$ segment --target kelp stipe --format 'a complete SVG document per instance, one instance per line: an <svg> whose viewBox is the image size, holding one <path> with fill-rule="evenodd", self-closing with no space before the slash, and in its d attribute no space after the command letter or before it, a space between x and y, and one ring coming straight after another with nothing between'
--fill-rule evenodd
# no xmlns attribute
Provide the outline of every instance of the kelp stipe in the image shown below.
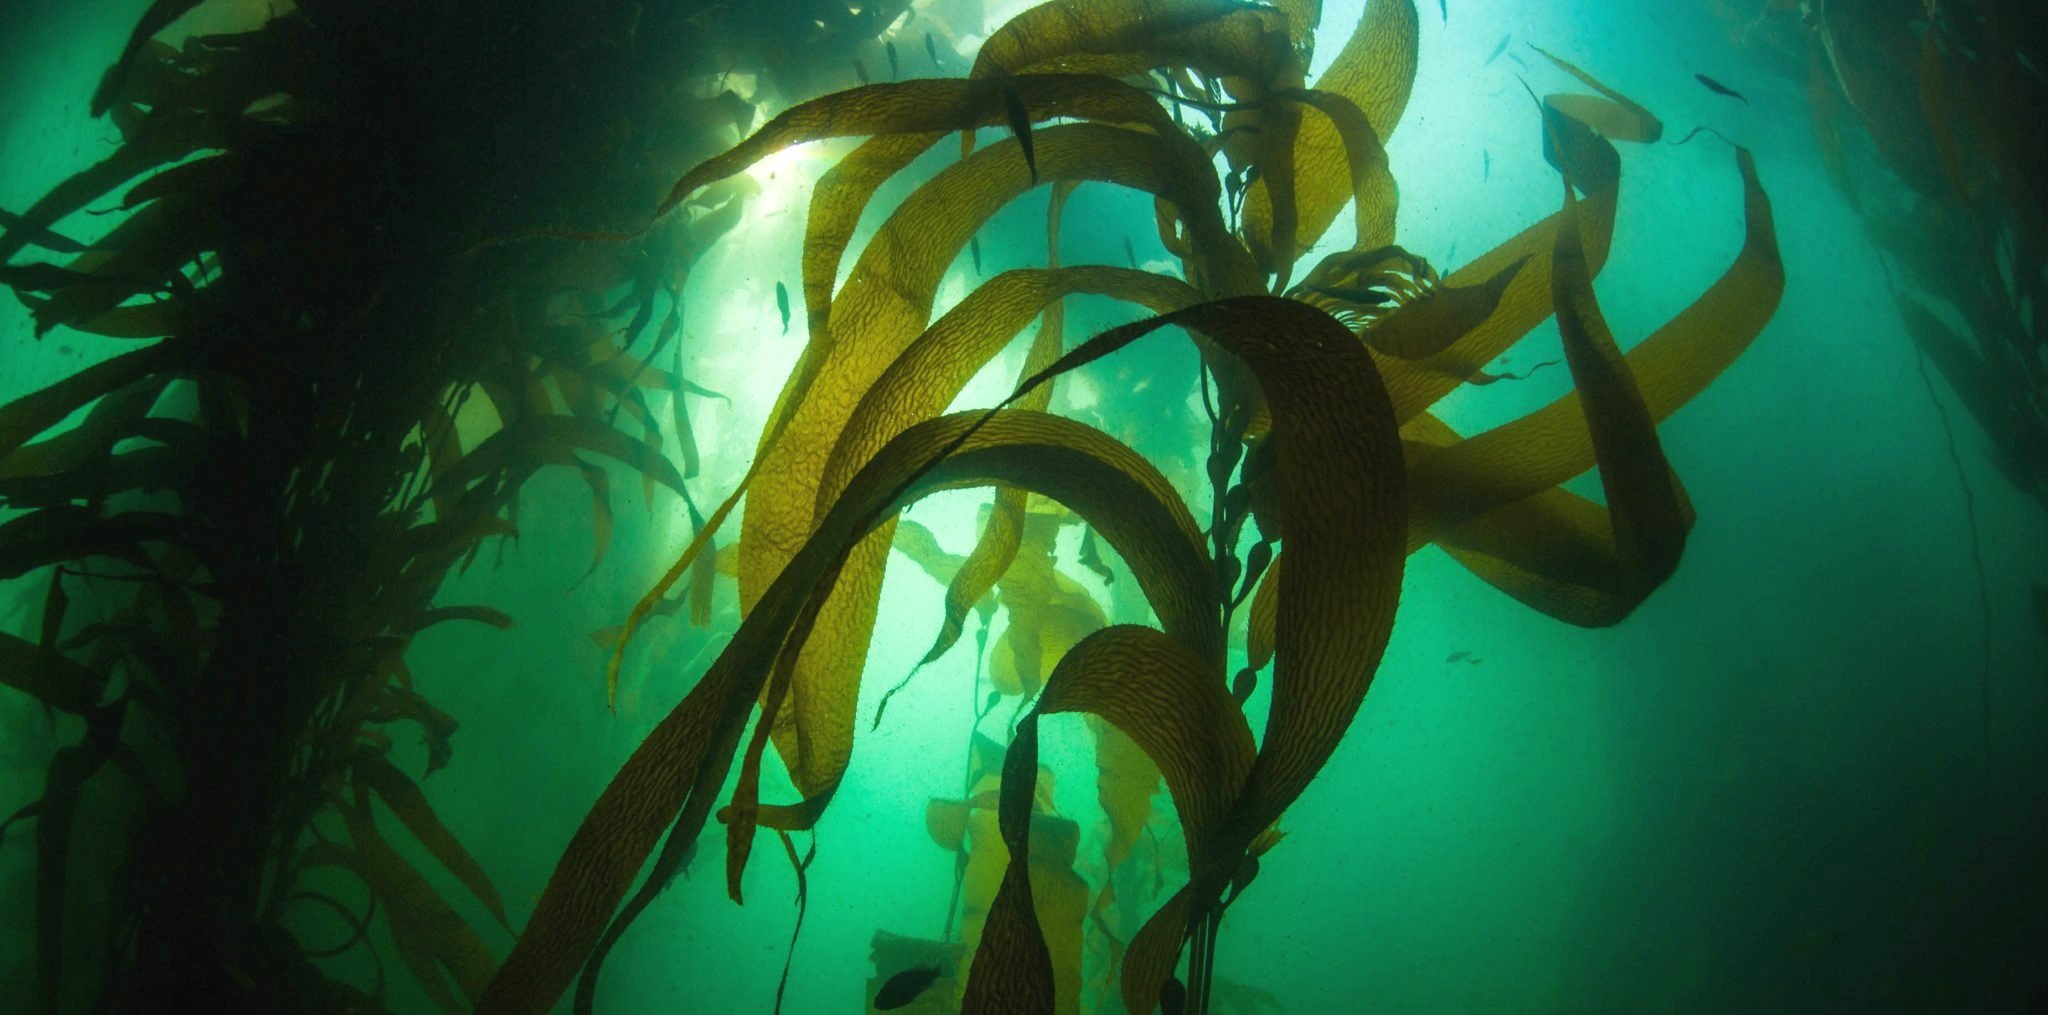
<svg viewBox="0 0 2048 1015"><path fill-rule="evenodd" d="M1189 1011L1207 1011L1217 919L1280 837L1275 823L1328 759L1366 693L1393 621L1405 555L1433 542L1501 589L1562 620L1592 626L1620 621L1677 567L1692 510L1658 442L1654 425L1702 389L1763 329L1784 287L1768 204L1748 153L1737 153L1749 233L1735 264L1702 298L1624 357L1605 330L1590 285L1608 255L1622 172L1614 141L1655 142L1663 128L1647 110L1562 59L1556 65L1598 93L1544 99L1545 150L1569 183L1563 209L1447 277L1393 244L1394 189L1382 147L1404 109L1416 62L1416 12L1408 0L1374 0L1331 70L1309 88L1302 69L1318 5L1074 0L1034 8L991 35L968 80L874 84L790 108L736 148L683 176L660 207L664 211L776 149L826 136L875 135L828 172L815 191L802 261L810 345L788 382L744 482L750 500L738 553L745 620L733 643L616 775L569 844L525 933L481 1000L488 1010L543 1010L665 882L718 805L714 796L737 760L741 790L724 811L732 894L756 828L807 829L825 813L851 759L859 678L896 511L925 492L966 485L1018 486L1060 500L1124 557L1160 619L1160 629L1114 626L1084 638L1056 662L1006 753L996 795L926 814L942 846L993 804L1006 863L962 989L966 1011L1075 1010L1077 971L1041 910L1035 747L1040 714L1088 711L1131 740L1165 780L1185 823L1189 880L1128 944L1111 940L1123 1005L1149 1011L1190 944ZM1161 314L1084 342L1026 379L1009 401L1164 324L1186 326L1210 375L1212 517L1206 536L1173 489L1130 448L1081 424L1026 410L936 415L1031 316L1074 291L1110 294ZM1125 269L1052 267L999 274L933 322L936 284L988 215L1040 181L1112 180L1156 196L1161 243L1180 260L1185 281ZM1576 392L1547 408L1468 439L1429 413L1458 386L1497 380L1482 368L1558 309ZM1007 126L1011 131L923 183L885 222L837 291L832 286L861 210L880 185L952 131ZM1271 663L1274 701L1258 751L1231 687ZM1358 245L1289 278L1347 201L1357 205ZM1223 620L1248 596L1252 671L1226 682ZM804 799L780 806L756 800L759 766L772 741ZM988 582L954 562L940 653ZM1015 559L1017 498L1006 493L975 552ZM1123 791L1104 783L1105 808L1126 815L1112 845L1127 854L1137 835ZM1568 494L1559 484L1598 466L1607 504ZM665 832L661 860L624 915L616 908ZM709 538L703 535L635 614L652 609ZM1167 93L1118 80L1157 69L1172 83ZM1214 132L1183 129L1182 105L1211 115ZM743 753L739 738L757 701L765 718ZM1242 559L1235 546L1248 519L1261 536ZM1219 179L1206 146L1217 145L1233 167Z"/></svg>

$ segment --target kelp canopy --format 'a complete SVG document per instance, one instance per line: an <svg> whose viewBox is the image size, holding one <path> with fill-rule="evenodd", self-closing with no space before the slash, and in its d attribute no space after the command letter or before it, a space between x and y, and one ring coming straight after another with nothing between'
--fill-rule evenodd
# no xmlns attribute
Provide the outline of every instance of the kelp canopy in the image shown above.
<svg viewBox="0 0 2048 1015"><path fill-rule="evenodd" d="M6 267L41 324L157 341L0 409L0 458L9 506L34 509L0 527L8 578L52 569L43 637L0 640L8 683L87 719L85 742L53 767L37 834L58 857L79 780L120 758L122 710L206 687L211 707L249 716L248 743L190 745L183 772L210 772L244 749L268 766L152 816L184 843L213 822L262 829L234 855L247 870L179 888L160 864L139 871L138 921L195 910L225 998L241 970L292 968L330 1004L378 1002L319 973L276 923L304 871L346 870L371 890L406 969L444 1009L546 1011L567 995L589 1010L605 955L686 865L714 817L722 824L730 896L764 830L803 874L796 834L824 822L853 761L859 692L892 546L949 585L926 661L944 656L978 613L977 668L996 603L1008 617L989 674L1016 717L1007 744L976 730L961 800L935 800L925 816L936 842L958 853L959 939L926 1002L974 1012L1209 1009L1226 989L1212 974L1221 917L1281 844L1283 816L1331 757L1369 690L1396 620L1407 557L1432 544L1511 597L1570 625L1618 624L1679 567L1693 510L1656 426L1710 384L1768 323L1784 289L1770 203L1749 152L1732 152L1746 238L1721 278L1624 355L1593 291L1614 238L1626 145L1659 141L1658 118L1587 70L1549 57L1585 90L1542 97L1528 119L1558 177L1556 210L1468 264L1439 267L1401 246L1388 152L1415 83L1419 16L1411 0L1374 0L1312 81L1322 6L1313 0L1054 0L994 30L961 77L870 83L791 106L753 131L753 106L717 83L599 132L632 181L598 212L567 197L465 219L378 252L369 276L342 286L317 269L266 280L261 216L210 218L211 198L319 161L331 140L310 125L351 124L414 80L326 92L280 74L387 41L334 5L312 4L249 35L156 50L149 21L105 90L130 143L11 224L0 250L49 249L61 216L155 166L123 203L145 209L75 261ZM455 721L416 692L403 658L412 633L451 619L510 625L495 609L433 604L445 575L515 529L519 487L544 465L571 467L590 490L597 561L612 537L607 460L678 496L694 524L690 545L607 641L614 691L642 622L685 605L704 623L722 570L738 579L739 630L593 803L504 959L378 831L378 800L496 920L511 924L490 880L388 756L390 723L417 722L444 763ZM860 140L815 183L793 297L809 335L739 482L706 512L690 496L699 469L682 396L709 394L654 360L679 342L682 280L752 196L745 170L779 151L832 137ZM1188 498L1144 455L1102 429L1050 411L1060 377L1132 345L1180 340L1207 414L1206 495ZM1038 759L1041 716L1089 715L1110 831L1101 887L1075 874L1078 829L1052 811ZM1573 389L1549 405L1480 433L1460 433L1436 412L1451 393L1500 380L1487 366L1554 317ZM1109 184L1152 196L1166 270L1061 261L1060 212L1074 188ZM941 281L991 216L1041 185L1050 189L1047 264L998 273L937 315ZM897 514L929 494L972 486L997 490L973 552L950 558ZM280 532L227 509L217 473L180 482L194 455L257 453L289 511ZM1156 623L1116 625L1051 558L1061 528L1080 524L1085 566L1127 568ZM153 574L117 621L65 624L66 569L111 558ZM1022 375L999 406L950 412L961 392L1035 320ZM959 133L960 159L919 182L856 252L855 235L884 186ZM1081 294L1119 299L1151 316L1069 344L1062 301ZM640 32L692 38L704 12L656 23L621 17L583 28L591 46L635 52ZM510 294L478 299L464 281L480 260L519 279ZM244 342L252 327L305 329L289 357ZM159 980L178 960L167 928L144 922ZM875 8L826 35L865 41L894 15ZM164 651L165 628L225 648L193 659ZM771 745L798 796L762 799ZM250 701L234 697L270 668L306 674ZM195 423L157 400L178 379L192 379ZM240 524L262 535L260 561L213 539ZM170 485L178 510L108 507ZM340 604L345 622L298 641L302 619ZM272 92L290 97L254 128L234 117ZM672 397L671 450L643 391ZM357 415L366 375L403 378ZM41 932L61 939L62 869ZM374 919L318 893L353 925L352 947ZM45 986L55 1004L62 949L46 945ZM628 353L666 301L669 311L644 354ZM1272 698L1260 732L1246 704L1262 684ZM1597 469L1601 500L1564 488ZM1162 782L1178 822L1151 820ZM458 338L415 342L428 319ZM651 55L619 76L658 78ZM44 436L85 405L84 427ZM562 207L600 216L564 228ZM318 384L294 385L309 355ZM760 65L789 66L768 41Z"/></svg>
<svg viewBox="0 0 2048 1015"><path fill-rule="evenodd" d="M784 836L818 823L850 765L857 724L853 709L897 511L935 490L991 484L1003 489L978 546L952 573L941 653L974 605L1017 561L1028 491L1065 505L1130 566L1160 626L1110 626L1081 638L1043 675L1035 652L1022 656L1037 695L1007 751L993 809L1007 860L966 971L961 1002L967 1011L1073 1010L1078 1003L1065 931L1049 923L1033 804L1039 716L1086 711L1135 744L1163 778L1186 834L1188 882L1113 951L1123 1006L1150 1011L1187 952L1190 1006L1206 1011L1206 961L1222 908L1249 884L1284 812L1329 757L1364 698L1395 618L1404 557L1431 543L1515 598L1571 624L1618 623L1676 569L1693 514L1654 428L1735 359L1770 318L1783 289L1769 202L1748 152L1735 151L1748 235L1726 274L1686 309L1623 356L1600 314L1591 281L1607 259L1623 172L1614 142L1655 142L1662 127L1651 113L1573 65L1552 59L1596 94L1555 95L1540 103L1546 153L1563 178L1561 210L1447 276L1394 243L1395 190L1384 153L1413 83L1418 15L1408 0L1373 1L1328 72L1304 81L1317 5L1072 0L1035 7L991 35L967 78L867 85L793 107L674 184L656 218L776 150L829 137L868 137L817 183L803 251L803 303L812 338L778 403L747 474L627 625L623 638L701 560L713 532L745 493L737 569L745 618L732 643L618 772L569 844L526 930L479 1000L486 1010L545 1010L581 973L580 1008L610 944L676 873L714 812L724 824L731 895L762 825ZM1099 430L1043 412L1045 389L1064 373L1167 327L1186 330L1203 365L1212 427L1207 525L1142 457ZM1430 407L1554 314L1576 390L1541 410L1477 435L1458 434ZM1153 194L1161 242L1179 258L1177 276L1057 261L1057 212L1066 189L1094 181ZM1053 187L1054 262L998 275L934 321L936 283L991 213L1041 183ZM858 218L882 182L958 130L964 155L896 207L835 287ZM1044 318L1016 393L988 411L944 412L966 381L1038 315ZM1058 300L1079 292L1126 299L1158 314L1062 349ZM1347 202L1354 206L1357 240L1292 277ZM772 742L802 798L774 805L759 800L761 764ZM1272 709L1256 741L1241 708L1247 685L1271 665ZM1226 626L1247 603L1250 667L1226 673ZM1560 487L1597 467L1605 504ZM1013 618L1052 607L1022 591L1004 596ZM716 798L736 762L739 787L730 802ZM1186 128L1186 110L1213 117L1214 130ZM979 128L1009 133L975 148Z"/></svg>

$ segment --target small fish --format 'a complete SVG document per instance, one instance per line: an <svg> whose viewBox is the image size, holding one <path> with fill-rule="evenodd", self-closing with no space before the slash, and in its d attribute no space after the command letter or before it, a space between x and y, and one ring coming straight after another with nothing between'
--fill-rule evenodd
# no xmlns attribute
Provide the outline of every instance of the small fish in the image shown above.
<svg viewBox="0 0 2048 1015"><path fill-rule="evenodd" d="M1703 74L1695 74L1696 80L1709 90L1717 94L1737 99L1747 105L1748 101L1745 96L1733 89Z"/></svg>
<svg viewBox="0 0 2048 1015"><path fill-rule="evenodd" d="M1448 21L1448 15L1447 0L1438 0L1443 21L1446 25Z"/></svg>
<svg viewBox="0 0 2048 1015"><path fill-rule="evenodd" d="M1170 976L1161 986L1159 998L1160 1009L1167 1015L1181 1015L1186 1006L1186 988L1177 977Z"/></svg>
<svg viewBox="0 0 2048 1015"><path fill-rule="evenodd" d="M1488 57L1483 62L1482 66L1488 65L1503 54L1508 47L1511 37L1511 33L1503 35Z"/></svg>
<svg viewBox="0 0 2048 1015"><path fill-rule="evenodd" d="M1123 237L1123 247L1125 251L1129 265L1133 269L1137 268L1134 250L1130 239L1127 235Z"/></svg>
<svg viewBox="0 0 2048 1015"><path fill-rule="evenodd" d="M1457 247L1457 241L1455 239L1447 250L1443 261L1444 264L1451 264L1455 263L1455 254Z"/></svg>
<svg viewBox="0 0 2048 1015"><path fill-rule="evenodd" d="M978 276L982 271L981 262L981 253L978 241L978 237L970 237L970 250L973 266Z"/></svg>
<svg viewBox="0 0 2048 1015"><path fill-rule="evenodd" d="M926 32L924 36L924 44L928 55L935 69L940 67L941 65L936 49L934 38L930 32Z"/></svg>
<svg viewBox="0 0 2048 1015"><path fill-rule="evenodd" d="M1445 660L1445 664L1450 664L1468 660L1473 664L1477 664L1481 660L1473 656L1471 652L1467 651L1458 651L1450 654Z"/></svg>
<svg viewBox="0 0 2048 1015"><path fill-rule="evenodd" d="M1482 182L1486 182L1490 177L1490 152L1482 149Z"/></svg>
<svg viewBox="0 0 2048 1015"><path fill-rule="evenodd" d="M858 58L852 60L854 72L862 85L866 85L870 83L870 79L867 71L863 64Z"/></svg>
<svg viewBox="0 0 2048 1015"><path fill-rule="evenodd" d="M931 987L941 975L941 967L933 966L925 968L913 968L900 971L888 979L882 986L875 997L873 1007L877 1010L886 1011L904 1008Z"/></svg>
<svg viewBox="0 0 2048 1015"><path fill-rule="evenodd" d="M1546 360L1519 374L1507 372L1496 373L1480 370L1466 382L1476 386L1483 386L1502 381L1519 381L1524 380L1545 367L1558 365L1559 360Z"/></svg>
<svg viewBox="0 0 2048 1015"><path fill-rule="evenodd" d="M1030 174L1031 183L1035 186L1038 182L1032 134L1032 121L1028 110L1019 96L1011 90L1003 95L1011 129L1019 142Z"/></svg>
<svg viewBox="0 0 2048 1015"><path fill-rule="evenodd" d="M776 285L776 296L777 306L781 319L783 335L787 334L791 314L791 310L789 294L785 284L779 281Z"/></svg>
<svg viewBox="0 0 2048 1015"><path fill-rule="evenodd" d="M897 52L893 42L885 40L884 47L890 70L891 81L899 80L899 62Z"/></svg>
<svg viewBox="0 0 2048 1015"><path fill-rule="evenodd" d="M1508 58L1524 71L1528 71L1530 67L1528 63L1518 55L1513 53L1509 53Z"/></svg>

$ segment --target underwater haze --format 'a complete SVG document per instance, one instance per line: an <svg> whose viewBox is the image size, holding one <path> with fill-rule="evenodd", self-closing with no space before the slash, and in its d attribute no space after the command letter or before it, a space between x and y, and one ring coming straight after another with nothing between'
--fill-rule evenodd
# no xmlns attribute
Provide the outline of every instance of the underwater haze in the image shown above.
<svg viewBox="0 0 2048 1015"><path fill-rule="evenodd" d="M761 5L669 0L15 0L0 17L0 315L0 1011L1461 1012L2040 1011L2048 988L2048 364L2042 13L2023 1L1547 0L809 0Z"/></svg>

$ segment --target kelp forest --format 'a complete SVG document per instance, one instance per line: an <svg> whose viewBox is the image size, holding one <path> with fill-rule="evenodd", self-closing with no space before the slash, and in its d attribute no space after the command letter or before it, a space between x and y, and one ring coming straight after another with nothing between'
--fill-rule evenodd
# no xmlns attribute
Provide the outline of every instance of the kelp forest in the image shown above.
<svg viewBox="0 0 2048 1015"><path fill-rule="evenodd" d="M2048 218L2048 11L2019 0L1702 0L1633 6L1500 0L574 0L32 0L0 24L0 508L0 1007L12 1011L1291 1013L1326 1011L2026 1011L2048 1002L2048 684Z"/></svg>

